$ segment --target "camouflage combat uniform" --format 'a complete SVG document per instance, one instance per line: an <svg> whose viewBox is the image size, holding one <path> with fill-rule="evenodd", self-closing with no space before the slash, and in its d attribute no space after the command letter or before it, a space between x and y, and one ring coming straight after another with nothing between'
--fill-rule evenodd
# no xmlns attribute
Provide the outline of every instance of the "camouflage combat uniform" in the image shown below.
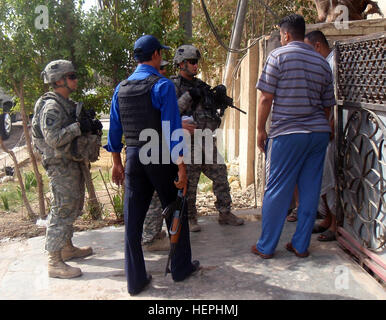
<svg viewBox="0 0 386 320"><path fill-rule="evenodd" d="M95 161L99 155L102 124L96 120L91 122L91 116L87 118L80 116L81 104L77 104L68 97L77 89L77 78L76 71L71 61L61 59L49 62L41 74L45 83L53 88L53 92L48 92L38 99L35 105L32 121L32 139L34 151L40 154L42 159L42 164L48 175L52 198L49 215L47 220L46 243L45 247L48 252L48 276L54 278L69 279L83 275L81 269L64 263L74 258L84 258L94 253L91 247L75 247L72 242L73 232L73 223L82 212L85 194L85 184L84 177L82 172L88 162Z"/></svg>
<svg viewBox="0 0 386 320"><path fill-rule="evenodd" d="M49 92L42 96L36 103L33 121L33 127L37 128L33 134L33 140L35 148L42 154L42 163L47 173L50 183L50 189L53 197L48 218L46 237L46 250L50 252L54 252L59 250L64 247L65 243L72 238L73 232L73 224L77 217L81 215L84 202L85 192L85 185L79 162L73 161L71 154L71 142L77 137L81 135L79 124L75 122L75 111L76 105L72 100L64 98L57 93Z"/></svg>
<svg viewBox="0 0 386 320"><path fill-rule="evenodd" d="M213 164L206 164L205 159L207 156L204 143L196 143L193 135L191 138L191 144L190 148L191 152L191 164L187 164L188 187L187 192L188 215L189 219L197 219L196 196L198 183L201 173L204 173L207 177L213 181L213 192L216 197L215 207L222 214L228 214L231 210L231 201L230 189L227 177L227 169L222 156L217 152L216 138L211 135L207 137L213 140ZM189 94L188 90L192 88L205 87L209 86L199 79L194 78L192 82L180 76L170 78L175 83L177 96L181 115L192 115L197 126L197 129L209 129L213 131L219 127L221 120L218 116L214 116L212 111L204 108L201 102L193 109L193 101ZM195 162L194 154L202 153L201 164Z"/></svg>
<svg viewBox="0 0 386 320"><path fill-rule="evenodd" d="M162 211L162 206L158 196L156 192L154 192L149 208L146 214L146 217L144 222L142 242L144 245L148 244L153 243L153 241L160 237L161 232L163 223Z"/></svg>

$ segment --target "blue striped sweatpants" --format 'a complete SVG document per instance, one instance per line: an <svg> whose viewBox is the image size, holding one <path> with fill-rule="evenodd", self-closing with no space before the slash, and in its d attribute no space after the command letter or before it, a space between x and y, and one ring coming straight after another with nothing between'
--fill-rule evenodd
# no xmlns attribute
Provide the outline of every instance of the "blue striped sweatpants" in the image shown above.
<svg viewBox="0 0 386 320"><path fill-rule="evenodd" d="M325 155L330 136L329 132L313 132L311 133L299 133L284 135L267 140L266 147L266 183L262 211L262 231L257 244L257 249L264 254L273 254L280 238L287 214L294 192L295 186L298 185L299 203L297 214L298 218L296 230L292 238L292 244L298 253L303 253L308 249L315 220L319 201Z"/></svg>

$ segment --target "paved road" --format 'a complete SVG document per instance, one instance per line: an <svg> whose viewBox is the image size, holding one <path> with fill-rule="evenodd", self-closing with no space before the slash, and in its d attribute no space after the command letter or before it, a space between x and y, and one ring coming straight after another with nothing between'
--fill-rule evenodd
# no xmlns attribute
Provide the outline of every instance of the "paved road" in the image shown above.
<svg viewBox="0 0 386 320"><path fill-rule="evenodd" d="M15 155L18 162L19 163L29 158L29 156L26 150L22 122L21 121L13 123L12 129L10 137L3 142L8 149L13 151ZM4 176L4 167L14 167L14 163L10 156L0 147L0 176Z"/></svg>
<svg viewBox="0 0 386 320"><path fill-rule="evenodd" d="M22 137L24 136L22 123L23 122L19 121L18 122L14 122L12 125L12 129L10 137L6 140L4 142L5 146L9 149L11 150L15 147L19 147L24 145L26 140ZM103 129L108 130L109 128L109 119L107 118L102 118L101 121L103 125ZM0 147L0 156L4 153L5 153Z"/></svg>
<svg viewBox="0 0 386 320"><path fill-rule="evenodd" d="M6 140L3 141L5 145L8 149L12 149L16 146L20 146L24 144L25 140L24 139L20 140L22 138L23 134L23 128L22 123L23 122L19 121L12 124L12 129L10 137ZM4 152L0 147L0 155Z"/></svg>
<svg viewBox="0 0 386 320"><path fill-rule="evenodd" d="M24 160L29 158L28 154L25 147L25 140L24 138L22 122L21 121L13 123L11 135L8 139L4 141L5 146L10 150L14 151L18 162L24 161ZM7 153L0 148L0 176L2 171L1 171L4 167L9 166L14 167L14 163ZM109 130L109 118L102 118L101 121L103 125L103 129Z"/></svg>
<svg viewBox="0 0 386 320"><path fill-rule="evenodd" d="M103 126L103 130L109 130L109 123L110 125L109 119L103 118L101 120Z"/></svg>

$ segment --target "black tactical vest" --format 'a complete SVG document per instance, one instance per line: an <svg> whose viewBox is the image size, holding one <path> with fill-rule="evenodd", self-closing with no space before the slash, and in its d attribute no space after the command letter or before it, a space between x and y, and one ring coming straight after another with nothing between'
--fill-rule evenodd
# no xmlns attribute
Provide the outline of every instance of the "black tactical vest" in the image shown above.
<svg viewBox="0 0 386 320"><path fill-rule="evenodd" d="M160 78L159 76L152 75L142 80L126 80L122 81L119 89L118 96L121 124L123 128L123 132L127 146L134 146L141 147L148 141L139 141L139 137L142 130L150 128L156 130L161 138L161 112L153 107L151 99L151 90L153 86Z"/></svg>

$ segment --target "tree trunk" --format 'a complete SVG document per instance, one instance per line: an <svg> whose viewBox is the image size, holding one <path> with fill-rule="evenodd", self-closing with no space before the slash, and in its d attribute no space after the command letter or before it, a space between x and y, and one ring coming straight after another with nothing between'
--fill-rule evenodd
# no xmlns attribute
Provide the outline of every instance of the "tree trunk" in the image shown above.
<svg viewBox="0 0 386 320"><path fill-rule="evenodd" d="M2 139L0 135L0 145L3 150L7 153L9 154L13 161L14 162L15 170L17 176L21 191L22 199L27 210L28 218L33 221L35 220L35 215L31 207L27 197L23 181L18 162L17 161L16 157L13 151L9 150L4 144Z"/></svg>
<svg viewBox="0 0 386 320"><path fill-rule="evenodd" d="M25 111L24 96L24 92L23 83L21 83L19 92L20 106L20 111L22 118L23 128L24 134L26 141L26 145L30 158L33 168L35 176L37 180L38 193L39 207L39 215L42 220L46 218L45 206L43 185L43 181L42 176L39 171L36 158L33 152L31 139L30 134L28 128L28 118Z"/></svg>
<svg viewBox="0 0 386 320"><path fill-rule="evenodd" d="M74 22L73 13L75 8L74 2L72 1L66 0L68 1L64 1L65 12L66 26L66 32L67 38L69 42L67 44L70 49L70 59L74 64L75 68L77 68L78 67L76 58L75 53L76 50L73 41L68 39L74 39L73 32L73 28Z"/></svg>
<svg viewBox="0 0 386 320"><path fill-rule="evenodd" d="M186 44L190 44L192 40L192 0L179 0L179 22L180 28L181 28L185 31L184 34L184 43Z"/></svg>
<svg viewBox="0 0 386 320"><path fill-rule="evenodd" d="M81 168L83 176L84 177L86 186L88 191L89 199L88 201L89 211L93 220L97 220L101 218L102 214L102 208L97 198L91 175L89 168L89 163L83 162L81 164Z"/></svg>

